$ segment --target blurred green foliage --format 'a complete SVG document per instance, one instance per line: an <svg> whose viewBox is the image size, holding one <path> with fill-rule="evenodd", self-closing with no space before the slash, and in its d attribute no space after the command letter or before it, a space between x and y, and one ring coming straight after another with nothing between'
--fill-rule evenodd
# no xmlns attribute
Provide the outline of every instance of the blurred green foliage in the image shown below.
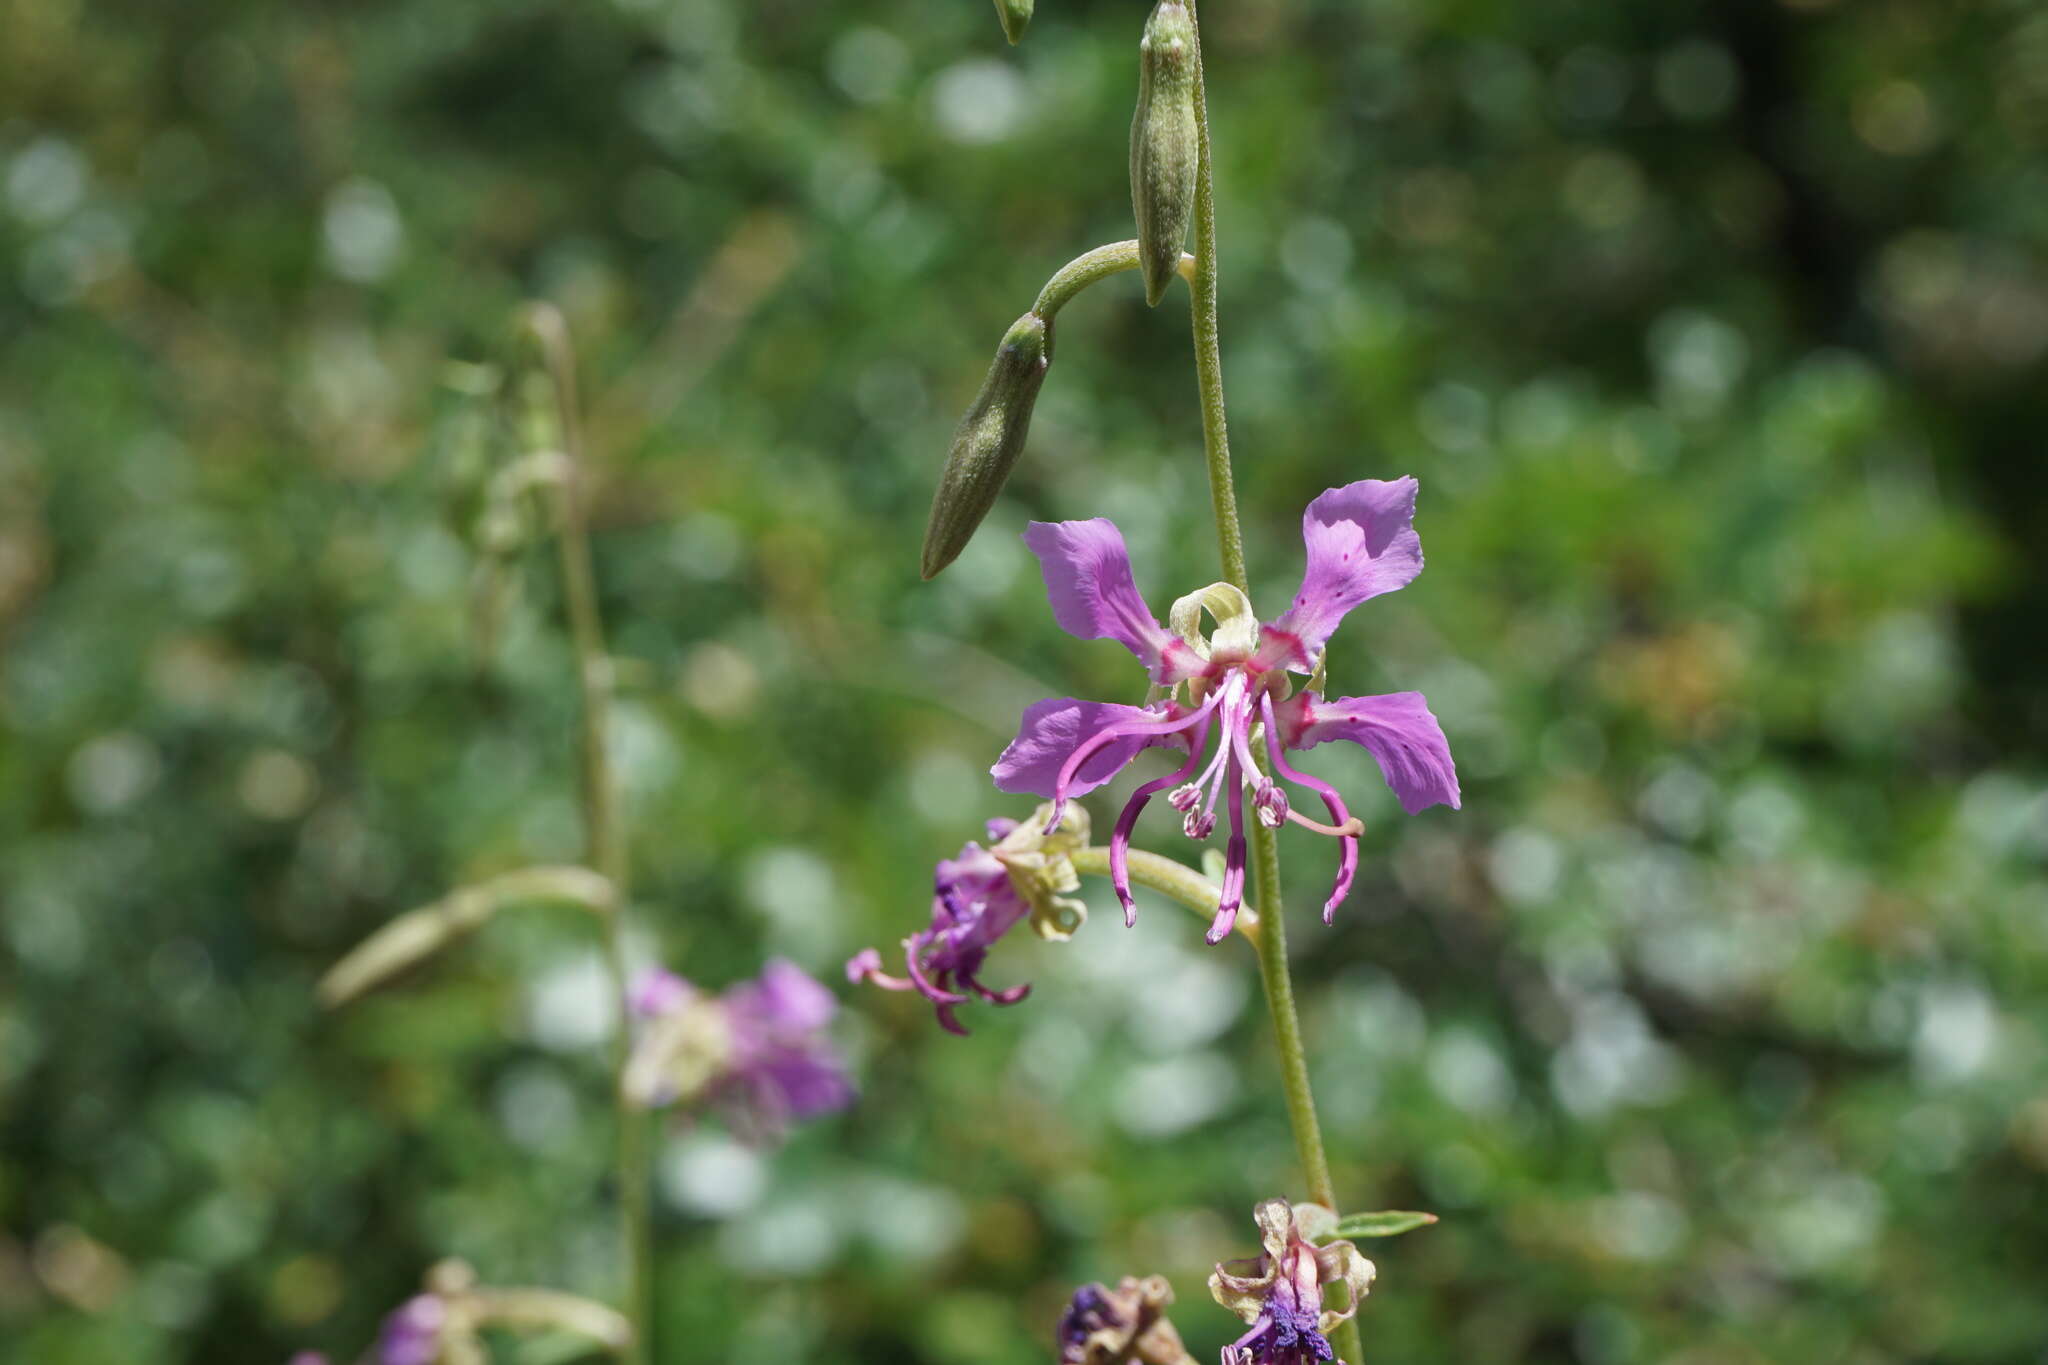
<svg viewBox="0 0 2048 1365"><path fill-rule="evenodd" d="M779 951L819 973L923 920L932 862L1017 805L982 777L1028 700L1134 692L1122 652L1058 634L1016 533L1027 517L1115 516L1155 605L1215 577L1181 293L1149 312L1126 276L1069 308L1029 451L981 537L931 586L915 570L930 480L1002 328L1070 255L1129 233L1125 143L1142 6L1048 0L1015 50L982 2L342 0L0 0L0 1358L30 1362L272 1362L303 1345L351 1355L434 1257L464 1254L491 1280L613 1289L599 959L575 912L531 910L334 1018L310 1001L319 970L391 914L477 876L577 855L571 673L544 544L515 554L496 649L475 649L481 490L513 446L504 410L474 392L524 366L509 321L522 298L558 301L582 348L603 598L627 687L617 725L647 950L718 986ZM1551 6L1480 0L1214 0L1207 30L1221 182L1225 357L1256 589L1269 610L1292 589L1300 506L1331 483L1416 473L1429 572L1354 616L1330 657L1340 691L1426 690L1461 762L1466 808L1403 819L1363 758L1319 749L1309 766L1370 800L1362 882L1334 929L1314 922L1330 850L1289 839L1293 936L1338 1184L1358 1205L1432 1208L1444 1223L1385 1244L1364 1335L1380 1361L2033 1361L2048 1337L2048 764L2048 572L2048 14L2027 0L1772 0ZM665 1360L1043 1361L1058 1304L1079 1280L1166 1272L1204 1359L1233 1327L1201 1290L1209 1261L1252 1250L1250 1206L1296 1178L1250 962L1156 900L1126 934L1096 884L1097 919L1071 946L1004 945L989 979L1036 981L1031 1000L944 1038L916 999L858 992L844 1018L866 1091L856 1110L758 1155L703 1127L664 1144L661 1279Z"/></svg>

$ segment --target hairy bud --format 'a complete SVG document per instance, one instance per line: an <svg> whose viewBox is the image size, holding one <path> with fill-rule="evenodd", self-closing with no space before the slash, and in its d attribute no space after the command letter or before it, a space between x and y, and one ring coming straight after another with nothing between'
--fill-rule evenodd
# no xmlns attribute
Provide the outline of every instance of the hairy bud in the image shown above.
<svg viewBox="0 0 2048 1365"><path fill-rule="evenodd" d="M1020 41L1033 16L1035 0L995 0L995 7L1008 42L1013 45Z"/></svg>
<svg viewBox="0 0 2048 1365"><path fill-rule="evenodd" d="M1140 46L1140 89L1131 135L1130 174L1141 266L1148 304L1158 305L1178 268L1194 204L1199 142L1195 105L1196 39L1192 18L1180 0L1160 0L1147 22Z"/></svg>
<svg viewBox="0 0 2048 1365"><path fill-rule="evenodd" d="M950 564L964 548L994 502L1025 443L1032 412L1050 362L1052 339L1051 323L1034 313L1025 313L1005 335L977 397L957 427L932 507L922 553L921 574L928 581Z"/></svg>

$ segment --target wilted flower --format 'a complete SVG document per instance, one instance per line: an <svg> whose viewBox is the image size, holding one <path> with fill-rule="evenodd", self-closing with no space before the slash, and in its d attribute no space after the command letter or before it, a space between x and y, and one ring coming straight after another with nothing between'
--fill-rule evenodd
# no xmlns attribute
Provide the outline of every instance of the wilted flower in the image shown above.
<svg viewBox="0 0 2048 1365"><path fill-rule="evenodd" d="M1113 1291L1098 1283L1078 1288L1060 1319L1056 1338L1059 1365L1117 1365L1134 1360L1151 1365L1191 1365L1192 1361L1171 1322L1163 1315L1174 1296L1166 1279L1155 1275L1141 1280L1126 1276Z"/></svg>
<svg viewBox="0 0 2048 1365"><path fill-rule="evenodd" d="M630 1099L649 1108L698 1101L719 1106L741 1127L762 1137L777 1134L790 1123L845 1107L855 1095L843 1065L822 1034L838 1007L830 992L792 963L776 958L767 963L758 979L739 983L717 996L707 995L663 968L644 972L633 988L631 1006L647 1023L629 1058L623 1083Z"/></svg>
<svg viewBox="0 0 2048 1365"><path fill-rule="evenodd" d="M1254 1213L1265 1249L1259 1257L1220 1263L1210 1278L1210 1289L1217 1302L1250 1324L1250 1330L1223 1351L1222 1365L1305 1365L1335 1359L1327 1334L1355 1313L1375 1277L1375 1267L1347 1240L1331 1240L1337 1219L1330 1210L1318 1204L1291 1205L1276 1198L1259 1204ZM1341 1283L1346 1287L1346 1301L1340 1310L1326 1306L1323 1286Z"/></svg>
<svg viewBox="0 0 2048 1365"><path fill-rule="evenodd" d="M999 818L986 824L991 848L968 842L956 857L937 864L930 925L904 941L908 980L883 974L879 952L871 947L854 956L846 965L850 981L866 980L888 989L918 991L934 1002L941 1025L954 1033L966 1033L954 1011L973 994L997 1006L1015 1003L1029 993L1028 983L997 991L982 984L978 976L991 946L1026 917L1041 938L1068 939L1085 918L1085 905L1065 894L1078 890L1078 877L1070 861L1071 852L1086 845L1089 830L1085 812L1066 821L1058 833L1046 834L1053 808L1047 804L1022 823Z"/></svg>
<svg viewBox="0 0 2048 1365"><path fill-rule="evenodd" d="M1242 901L1246 848L1242 819L1244 789L1250 785L1257 818L1271 828L1288 820L1340 840L1340 867L1323 912L1327 923L1356 872L1358 825L1333 787L1290 766L1285 753L1343 738L1371 752L1404 808L1411 814L1433 804L1459 805L1458 779L1442 730L1419 692L1326 700L1320 689L1325 644L1350 608L1409 583L1423 567L1419 540L1412 525L1417 482L1364 480L1322 493L1305 511L1306 573L1289 610L1262 624L1241 591L1222 582L1177 600L1163 629L1138 594L1122 533L1107 519L1031 524L1023 538L1038 557L1057 622L1079 638L1114 638L1135 653L1169 696L1146 707L1052 698L1027 708L1018 734L992 769L998 788L1048 797L1058 813L1070 798L1105 784L1148 745L1183 746L1190 758L1176 773L1142 784L1122 811L1109 842L1112 881L1129 920L1134 914L1126 869L1130 831L1152 796L1167 788L1189 838L1204 839L1214 830L1219 797L1227 802L1230 831L1221 896L1208 941L1228 936ZM1286 792L1257 768L1253 748L1262 738L1273 773L1320 796L1333 823L1323 825L1292 810ZM1288 671L1309 675L1308 689L1295 694ZM1216 624L1206 638L1198 629L1204 609ZM1203 758L1212 729L1220 737L1205 767Z"/></svg>

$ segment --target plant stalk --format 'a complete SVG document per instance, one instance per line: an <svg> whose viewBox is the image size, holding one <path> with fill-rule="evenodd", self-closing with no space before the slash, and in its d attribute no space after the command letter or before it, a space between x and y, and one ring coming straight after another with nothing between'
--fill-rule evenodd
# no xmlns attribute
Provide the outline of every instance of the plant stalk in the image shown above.
<svg viewBox="0 0 2048 1365"><path fill-rule="evenodd" d="M1198 137L1191 318L1206 463L1222 568L1225 579L1249 596L1249 585L1229 451L1219 340L1218 272L1212 144L1207 109L1203 54L1196 0L1185 0L1195 32L1194 99ZM1289 1117L1311 1199L1340 1212L1316 1112L1288 961L1276 831L1255 820L1251 830L1255 894L1262 913L1256 944L1262 983L1272 1019ZM1348 1365L1362 1365L1362 1350L1355 1317L1338 1326L1333 1345Z"/></svg>
<svg viewBox="0 0 2048 1365"><path fill-rule="evenodd" d="M1190 911L1206 925L1214 919L1222 888L1198 871L1172 859L1142 850L1128 850L1127 870L1130 881L1160 893ZM1109 877L1109 849L1093 846L1074 851L1069 857L1077 873ZM1234 929L1256 948L1260 941L1261 923L1257 912L1251 905L1241 905Z"/></svg>
<svg viewBox="0 0 2048 1365"><path fill-rule="evenodd" d="M1097 247L1072 260L1053 275L1040 292L1031 311L1049 323L1054 319L1059 309L1085 288L1116 273L1137 268L1140 264L1139 245L1136 240L1126 240ZM1180 264L1181 274L1190 276L1195 259L1183 253Z"/></svg>
<svg viewBox="0 0 2048 1365"><path fill-rule="evenodd" d="M629 1365L644 1365L652 1359L653 1313L652 1238L647 1117L629 1103L622 1082L630 1048L631 1015L624 918L628 895L626 844L618 791L610 766L607 741L614 684L612 663L605 646L582 495L582 479L586 469L573 354L564 318L551 304L535 303L526 312L526 325L538 342L554 392L565 471L553 484L558 522L557 541L566 608L576 658L581 716L579 752L582 812L589 863L615 888L616 900L605 920L606 954L615 997L615 1022L612 1058L621 1230L627 1279L625 1310L633 1331L622 1357Z"/></svg>

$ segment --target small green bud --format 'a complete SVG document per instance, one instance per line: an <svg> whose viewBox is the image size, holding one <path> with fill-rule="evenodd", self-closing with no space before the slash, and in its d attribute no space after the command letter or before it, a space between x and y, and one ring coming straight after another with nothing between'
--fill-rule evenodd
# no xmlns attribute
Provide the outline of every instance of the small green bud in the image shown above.
<svg viewBox="0 0 2048 1365"><path fill-rule="evenodd" d="M1148 304L1156 306L1163 297L1178 268L1194 204L1199 147L1195 102L1196 36L1192 20L1181 0L1159 0L1146 24L1140 47L1140 89L1131 135L1130 172L1142 272Z"/></svg>
<svg viewBox="0 0 2048 1365"><path fill-rule="evenodd" d="M1008 42L1013 45L1020 42L1033 16L1035 0L995 0L995 7Z"/></svg>
<svg viewBox="0 0 2048 1365"><path fill-rule="evenodd" d="M922 553L921 574L928 581L950 564L964 548L994 502L1025 443L1032 412L1051 359L1052 325L1034 313L1025 313L1007 331L977 397L957 427L932 507Z"/></svg>

